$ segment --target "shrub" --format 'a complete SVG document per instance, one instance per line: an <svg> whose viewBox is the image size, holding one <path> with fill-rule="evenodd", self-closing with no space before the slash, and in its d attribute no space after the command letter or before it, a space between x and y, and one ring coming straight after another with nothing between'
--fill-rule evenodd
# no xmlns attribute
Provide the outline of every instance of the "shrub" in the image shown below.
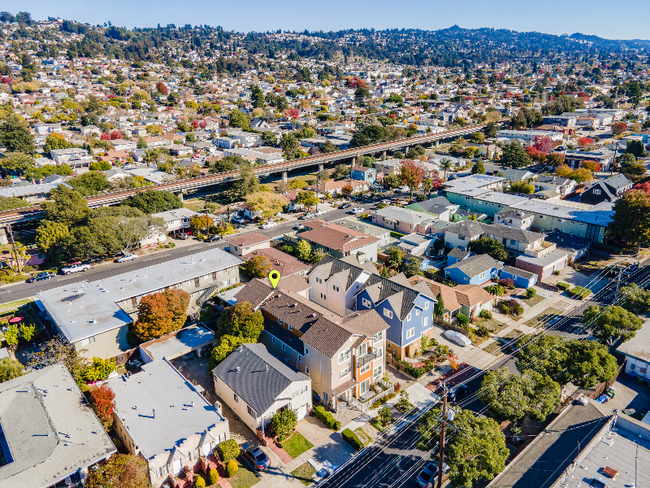
<svg viewBox="0 0 650 488"><path fill-rule="evenodd" d="M215 485L218 483L219 479L219 475L217 470L213 468L209 470L209 476L211 485Z"/></svg>
<svg viewBox="0 0 650 488"><path fill-rule="evenodd" d="M358 451L363 447L363 444L356 434L351 430L351 429L347 428L342 431L342 435L345 441L347 442L354 448Z"/></svg>
<svg viewBox="0 0 650 488"><path fill-rule="evenodd" d="M206 483L204 479L200 476L197 475L196 480L195 478L194 484L195 488L204 488L206 487Z"/></svg>
<svg viewBox="0 0 650 488"><path fill-rule="evenodd" d="M577 299L582 300L588 296L592 293L590 289L579 286L575 286L568 291L569 296Z"/></svg>
<svg viewBox="0 0 650 488"><path fill-rule="evenodd" d="M560 275L560 271L558 270L557 270L553 272L553 275L558 276Z"/></svg>
<svg viewBox="0 0 650 488"><path fill-rule="evenodd" d="M560 282L559 281L556 285L560 290L565 291L570 289L571 287L571 285L566 283Z"/></svg>
<svg viewBox="0 0 650 488"><path fill-rule="evenodd" d="M223 462L226 463L238 457L240 453L240 447L234 439L230 439L217 445L216 450Z"/></svg>
<svg viewBox="0 0 650 488"><path fill-rule="evenodd" d="M417 379L421 377L425 372L426 371L422 368L417 368L412 365L411 364L404 361L402 361L402 363L404 367L404 371L411 375L412 376Z"/></svg>
<svg viewBox="0 0 650 488"><path fill-rule="evenodd" d="M523 312L523 308L514 298L509 300L503 300L498 303L497 307L501 313L508 315L515 316L520 316Z"/></svg>
<svg viewBox="0 0 650 488"><path fill-rule="evenodd" d="M486 319L492 319L492 315L491 311L487 310L481 310L479 314L479 317Z"/></svg>
<svg viewBox="0 0 650 488"><path fill-rule="evenodd" d="M296 427L297 423L297 415L292 409L286 409L275 414L272 419L272 428L274 433L283 440L285 438L291 435Z"/></svg>
<svg viewBox="0 0 650 488"><path fill-rule="evenodd" d="M488 337L489 335L489 330L485 327L479 327L477 331L477 335L480 337Z"/></svg>
<svg viewBox="0 0 650 488"><path fill-rule="evenodd" d="M92 363L83 371L82 376L86 382L93 382L106 379L115 369L115 364L113 360L109 359L105 360L99 357L93 357Z"/></svg>
<svg viewBox="0 0 650 488"><path fill-rule="evenodd" d="M511 279L508 278L504 279L500 279L498 283L503 286L507 288L514 288L514 281Z"/></svg>
<svg viewBox="0 0 650 488"><path fill-rule="evenodd" d="M234 476L238 471L238 467L237 462L233 459L227 462L226 471L228 477L230 478Z"/></svg>
<svg viewBox="0 0 650 488"><path fill-rule="evenodd" d="M535 297L536 295L536 291L535 289L531 287L532 288L527 288L526 293L526 297L529 299L531 299Z"/></svg>
<svg viewBox="0 0 650 488"><path fill-rule="evenodd" d="M320 420L329 428L337 432L341 427L340 421L337 421L331 413L326 411L324 407L319 406L314 409L314 415Z"/></svg>
<svg viewBox="0 0 650 488"><path fill-rule="evenodd" d="M497 296L503 296L505 293L505 289L503 286L499 285L490 285L485 287L485 290L491 294Z"/></svg>
<svg viewBox="0 0 650 488"><path fill-rule="evenodd" d="M386 395L381 398L377 400L371 405L371 409L375 409L386 403L397 395L396 393L393 393Z"/></svg>
<svg viewBox="0 0 650 488"><path fill-rule="evenodd" d="M469 323L469 317L462 313L458 313L456 317L458 321L461 325L463 327L467 326Z"/></svg>

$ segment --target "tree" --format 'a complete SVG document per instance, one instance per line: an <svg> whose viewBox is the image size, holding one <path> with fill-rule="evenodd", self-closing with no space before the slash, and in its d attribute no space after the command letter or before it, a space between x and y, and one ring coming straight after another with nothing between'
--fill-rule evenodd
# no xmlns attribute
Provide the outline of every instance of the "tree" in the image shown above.
<svg viewBox="0 0 650 488"><path fill-rule="evenodd" d="M148 145L145 139L141 136L139 136L137 142L137 148L140 149L145 149L149 146Z"/></svg>
<svg viewBox="0 0 650 488"><path fill-rule="evenodd" d="M212 349L208 363L209 370L211 370L230 355L234 351L241 345L247 343L255 343L258 341L245 337L237 337L229 335L225 335L220 338L219 345Z"/></svg>
<svg viewBox="0 0 650 488"><path fill-rule="evenodd" d="M530 181L513 180L510 184L510 191L512 192L526 194L533 194L535 191L535 187Z"/></svg>
<svg viewBox="0 0 650 488"><path fill-rule="evenodd" d="M44 153L49 154L51 158L52 156L50 153L51 150L67 149L73 147L61 134L56 133L52 133L47 136L45 145L43 149Z"/></svg>
<svg viewBox="0 0 650 488"><path fill-rule="evenodd" d="M226 308L217 321L217 331L219 335L228 335L234 337L251 339L249 342L257 342L262 331L264 320L261 311L252 309L252 305L248 302L239 302L233 306Z"/></svg>
<svg viewBox="0 0 650 488"><path fill-rule="evenodd" d="M593 336L611 346L620 337L624 342L634 337L637 330L642 329L643 321L633 313L628 311L622 307L613 305L608 307L590 306L583 312L583 321L585 325L593 327Z"/></svg>
<svg viewBox="0 0 650 488"><path fill-rule="evenodd" d="M395 174L390 174L385 176L382 180L383 185L387 188L396 188L400 186L400 182L399 177Z"/></svg>
<svg viewBox="0 0 650 488"><path fill-rule="evenodd" d="M392 246L386 250L387 260L386 264L391 268L398 270L401 268L403 262L404 252L400 248L396 246Z"/></svg>
<svg viewBox="0 0 650 488"><path fill-rule="evenodd" d="M336 180L340 180L344 179L349 178L351 172L351 168L349 166L342 164L340 164L336 166L334 171L332 175L332 178Z"/></svg>
<svg viewBox="0 0 650 488"><path fill-rule="evenodd" d="M403 267L403 271L408 279L413 276L424 276L424 272L421 268L421 262L418 258L413 258Z"/></svg>
<svg viewBox="0 0 650 488"><path fill-rule="evenodd" d="M173 193L166 191L146 190L148 191L141 192L123 201L121 205L133 207L138 209L147 214L151 214L184 207L183 202L178 196Z"/></svg>
<svg viewBox="0 0 650 488"><path fill-rule="evenodd" d="M297 417L296 412L289 408L287 408L275 414L272 418L271 424L273 431L280 441L291 435L294 431L297 425Z"/></svg>
<svg viewBox="0 0 650 488"><path fill-rule="evenodd" d="M296 203L300 204L309 209L313 206L317 206L320 200L314 191L302 191L297 194L295 199Z"/></svg>
<svg viewBox="0 0 650 488"><path fill-rule="evenodd" d="M523 147L518 141L512 141L503 148L501 159L503 165L515 168L524 167L531 164L531 160L525 149Z"/></svg>
<svg viewBox="0 0 650 488"><path fill-rule="evenodd" d="M534 138L533 143L531 147L545 154L546 155L552 151L554 146L552 140L547 136L543 136L539 135Z"/></svg>
<svg viewBox="0 0 650 488"><path fill-rule="evenodd" d="M113 423L113 413L115 409L115 395L111 388L105 383L98 387L91 387L88 393L88 397L90 405L95 412L98 418L107 431Z"/></svg>
<svg viewBox="0 0 650 488"><path fill-rule="evenodd" d="M190 297L188 293L179 289L169 289L162 293L159 292L147 295L142 298L138 306L138 317L136 321L132 326L133 333L143 342L160 337L182 327L186 319L186 312Z"/></svg>
<svg viewBox="0 0 650 488"><path fill-rule="evenodd" d="M519 425L528 416L542 422L560 403L560 385L549 377L531 370L524 371L521 375L512 372L505 367L498 370L488 371L480 388L484 392L483 403L489 406L491 413L500 421L509 420Z"/></svg>
<svg viewBox="0 0 650 488"><path fill-rule="evenodd" d="M23 173L27 169L34 166L34 159L30 155L20 152L7 152L0 160L0 168L4 171Z"/></svg>
<svg viewBox="0 0 650 488"><path fill-rule="evenodd" d="M590 160L588 160L581 163L581 167L586 169L594 173L600 172L601 168L601 164L596 161Z"/></svg>
<svg viewBox="0 0 650 488"><path fill-rule="evenodd" d="M445 305L441 294L440 292L436 298L436 303L434 306L434 315L440 319L444 319L445 309Z"/></svg>
<svg viewBox="0 0 650 488"><path fill-rule="evenodd" d="M473 166L471 170L472 174L486 174L486 170L482 159L480 157Z"/></svg>
<svg viewBox="0 0 650 488"><path fill-rule="evenodd" d="M281 136L280 145L284 155L286 159L293 159L298 151L298 140L294 134L286 133Z"/></svg>
<svg viewBox="0 0 650 488"><path fill-rule="evenodd" d="M229 115L229 123L230 127L240 128L244 130L250 130L250 121L247 116L243 114L240 110L233 110Z"/></svg>
<svg viewBox="0 0 650 488"><path fill-rule="evenodd" d="M259 191L260 187L260 183L258 178L255 173L251 164L247 162L239 166L239 179L235 181L231 189L231 192L236 199L242 200L248 195Z"/></svg>
<svg viewBox="0 0 650 488"><path fill-rule="evenodd" d="M83 369L82 376L83 380L87 382L94 382L107 379L110 374L116 369L115 362L111 359L103 359L99 357L93 357L92 362Z"/></svg>
<svg viewBox="0 0 650 488"><path fill-rule="evenodd" d="M499 430L499 425L494 419L477 417L470 410L459 410L454 419L449 422L452 426L454 435L450 437L446 447L447 457L447 463L450 467L450 478L453 485L467 488L471 488L476 481L492 479L505 468L505 463L510 453L506 446L504 434ZM432 409L421 417L419 426L420 434L433 444L438 436L432 435L439 427L441 415L440 409Z"/></svg>
<svg viewBox="0 0 650 488"><path fill-rule="evenodd" d="M278 142L277 137L273 132L269 131L264 131L262 134L262 141L265 145L272 146L276 146Z"/></svg>
<svg viewBox="0 0 650 488"><path fill-rule="evenodd" d="M636 315L641 315L650 312L650 291L644 289L633 283L629 285L621 288L621 296L625 297L622 305L622 307Z"/></svg>
<svg viewBox="0 0 650 488"><path fill-rule="evenodd" d="M21 363L12 358L6 357L1 359L0 360L0 383L2 383L18 377L24 375L24 369Z"/></svg>
<svg viewBox="0 0 650 488"><path fill-rule="evenodd" d="M264 94L259 85L253 84L250 85L251 93L251 97L252 103L254 108L264 108L265 104L265 99Z"/></svg>
<svg viewBox="0 0 650 488"><path fill-rule="evenodd" d="M308 242L304 240L300 240L296 247L296 254L298 258L304 261L309 261L311 253L311 247Z"/></svg>
<svg viewBox="0 0 650 488"><path fill-rule="evenodd" d="M497 261L506 261L507 255L504 245L500 242L494 239L488 237L484 237L477 240L471 241L469 245L470 250L477 254L487 254Z"/></svg>
<svg viewBox="0 0 650 488"><path fill-rule="evenodd" d="M109 487L132 488L148 488L151 486L150 482L149 469L146 460L139 456L128 454L115 454L107 460L90 470L88 478L85 484L86 488L105 488Z"/></svg>
<svg viewBox="0 0 650 488"><path fill-rule="evenodd" d="M268 220L282 212L284 206L288 205L288 199L283 196L268 192L257 192L245 196L245 199L249 207L255 212L260 214L264 220Z"/></svg>
<svg viewBox="0 0 650 488"><path fill-rule="evenodd" d="M406 160L401 162L398 173L398 176L402 184L409 187L411 199L413 195L413 191L417 190L423 181L425 175L425 171L421 164L419 164L411 160Z"/></svg>
<svg viewBox="0 0 650 488"><path fill-rule="evenodd" d="M210 216L206 214L198 214L190 218L190 226L192 230L196 233L207 233L214 224L214 220Z"/></svg>
<svg viewBox="0 0 650 488"><path fill-rule="evenodd" d="M452 167L452 163L451 159L445 157L441 159L440 163L440 167L444 172L444 181L446 181L448 172Z"/></svg>
<svg viewBox="0 0 650 488"><path fill-rule="evenodd" d="M561 153L550 153L546 158L546 163L549 167L554 168L564 165L565 159L565 155Z"/></svg>
<svg viewBox="0 0 650 488"><path fill-rule="evenodd" d="M626 153L634 155L637 158L642 158L647 154L645 150L645 146L643 142L639 140L631 140L627 142Z"/></svg>
<svg viewBox="0 0 650 488"><path fill-rule="evenodd" d="M650 242L650 195L640 190L631 190L626 193L614 203L614 217L608 228L611 232L613 237L617 237L630 244L640 246L641 244Z"/></svg>
<svg viewBox="0 0 650 488"><path fill-rule="evenodd" d="M492 138L496 137L498 130L498 125L494 122L488 122L485 127L484 130L485 136L488 138Z"/></svg>
<svg viewBox="0 0 650 488"><path fill-rule="evenodd" d="M323 144L320 149L323 154L327 154L332 153L338 151L338 147L335 145L328 139Z"/></svg>
<svg viewBox="0 0 650 488"><path fill-rule="evenodd" d="M159 94L163 95L163 96L168 94L168 89L164 83L162 82L158 82L156 85L156 89Z"/></svg>
<svg viewBox="0 0 650 488"><path fill-rule="evenodd" d="M266 278L272 269L272 266L269 260L265 256L259 255L260 256L255 256L249 259L244 265L247 272L251 277L260 278Z"/></svg>
<svg viewBox="0 0 650 488"><path fill-rule="evenodd" d="M0 146L2 146L9 152L33 153L35 151L34 140L27 126L16 117L15 116L11 116L4 121L0 126Z"/></svg>
<svg viewBox="0 0 650 488"><path fill-rule="evenodd" d="M112 167L111 163L107 161L96 161L92 163L91 163L89 167L90 171L109 171Z"/></svg>
<svg viewBox="0 0 650 488"><path fill-rule="evenodd" d="M615 135L619 135L627 131L628 130L628 126L626 123L622 122L616 122L611 125L612 134Z"/></svg>
<svg viewBox="0 0 650 488"><path fill-rule="evenodd" d="M40 251L51 258L59 254L63 245L70 235L70 231L68 225L60 222L45 220L39 226L36 233L36 242Z"/></svg>

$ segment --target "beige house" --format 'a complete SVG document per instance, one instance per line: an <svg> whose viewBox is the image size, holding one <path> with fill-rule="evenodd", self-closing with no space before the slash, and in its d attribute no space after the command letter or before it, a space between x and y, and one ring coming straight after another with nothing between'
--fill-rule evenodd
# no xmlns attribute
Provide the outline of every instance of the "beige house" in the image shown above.
<svg viewBox="0 0 650 488"><path fill-rule="evenodd" d="M270 238L264 234L257 232L250 232L252 233L234 235L227 238L231 253L237 256L242 256L256 250L270 248Z"/></svg>
<svg viewBox="0 0 650 488"><path fill-rule="evenodd" d="M48 315L56 329L85 357L117 358L122 361L127 359L123 354L130 349L127 339L129 325L137 319L138 304L144 296L171 288L180 288L190 293L191 297L188 314L198 311L203 300L218 290L239 283L239 269L240 259L219 249L212 249L99 281L73 283L39 293L37 304Z"/></svg>

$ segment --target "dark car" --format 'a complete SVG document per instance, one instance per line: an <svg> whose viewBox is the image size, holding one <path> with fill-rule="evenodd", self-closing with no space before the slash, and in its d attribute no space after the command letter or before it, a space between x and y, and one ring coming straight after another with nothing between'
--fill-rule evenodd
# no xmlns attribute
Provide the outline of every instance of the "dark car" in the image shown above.
<svg viewBox="0 0 650 488"><path fill-rule="evenodd" d="M438 474L438 462L432 462L427 465L420 473L417 477L416 481L420 487L425 488L434 488ZM443 474L446 474L449 470L449 466L445 463L443 463Z"/></svg>
<svg viewBox="0 0 650 488"><path fill-rule="evenodd" d="M450 389L448 393L448 399L451 401L455 401L465 395L468 389L467 385L461 384Z"/></svg>
<svg viewBox="0 0 650 488"><path fill-rule="evenodd" d="M351 205L351 203L345 203L341 205L337 208L341 209L345 209L350 207Z"/></svg>
<svg viewBox="0 0 650 488"><path fill-rule="evenodd" d="M245 458L250 462L251 462L254 468L259 471L262 471L268 468L271 464L271 460L267 455L258 445L244 444L242 447L242 453Z"/></svg>
<svg viewBox="0 0 650 488"><path fill-rule="evenodd" d="M45 272L43 272L33 276L26 280L27 283L32 283L49 280L50 279L55 277L55 275L51 273Z"/></svg>
<svg viewBox="0 0 650 488"><path fill-rule="evenodd" d="M206 242L215 242L220 240L224 237L218 234L216 234L210 237L211 238L206 239Z"/></svg>

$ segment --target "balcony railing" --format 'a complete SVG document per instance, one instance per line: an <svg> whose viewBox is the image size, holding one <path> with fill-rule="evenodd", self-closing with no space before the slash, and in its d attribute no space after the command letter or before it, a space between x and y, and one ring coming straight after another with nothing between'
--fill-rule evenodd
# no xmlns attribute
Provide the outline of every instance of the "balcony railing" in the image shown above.
<svg viewBox="0 0 650 488"><path fill-rule="evenodd" d="M360 367L374 360L379 358L381 356L378 351L371 351L357 359L357 367Z"/></svg>

